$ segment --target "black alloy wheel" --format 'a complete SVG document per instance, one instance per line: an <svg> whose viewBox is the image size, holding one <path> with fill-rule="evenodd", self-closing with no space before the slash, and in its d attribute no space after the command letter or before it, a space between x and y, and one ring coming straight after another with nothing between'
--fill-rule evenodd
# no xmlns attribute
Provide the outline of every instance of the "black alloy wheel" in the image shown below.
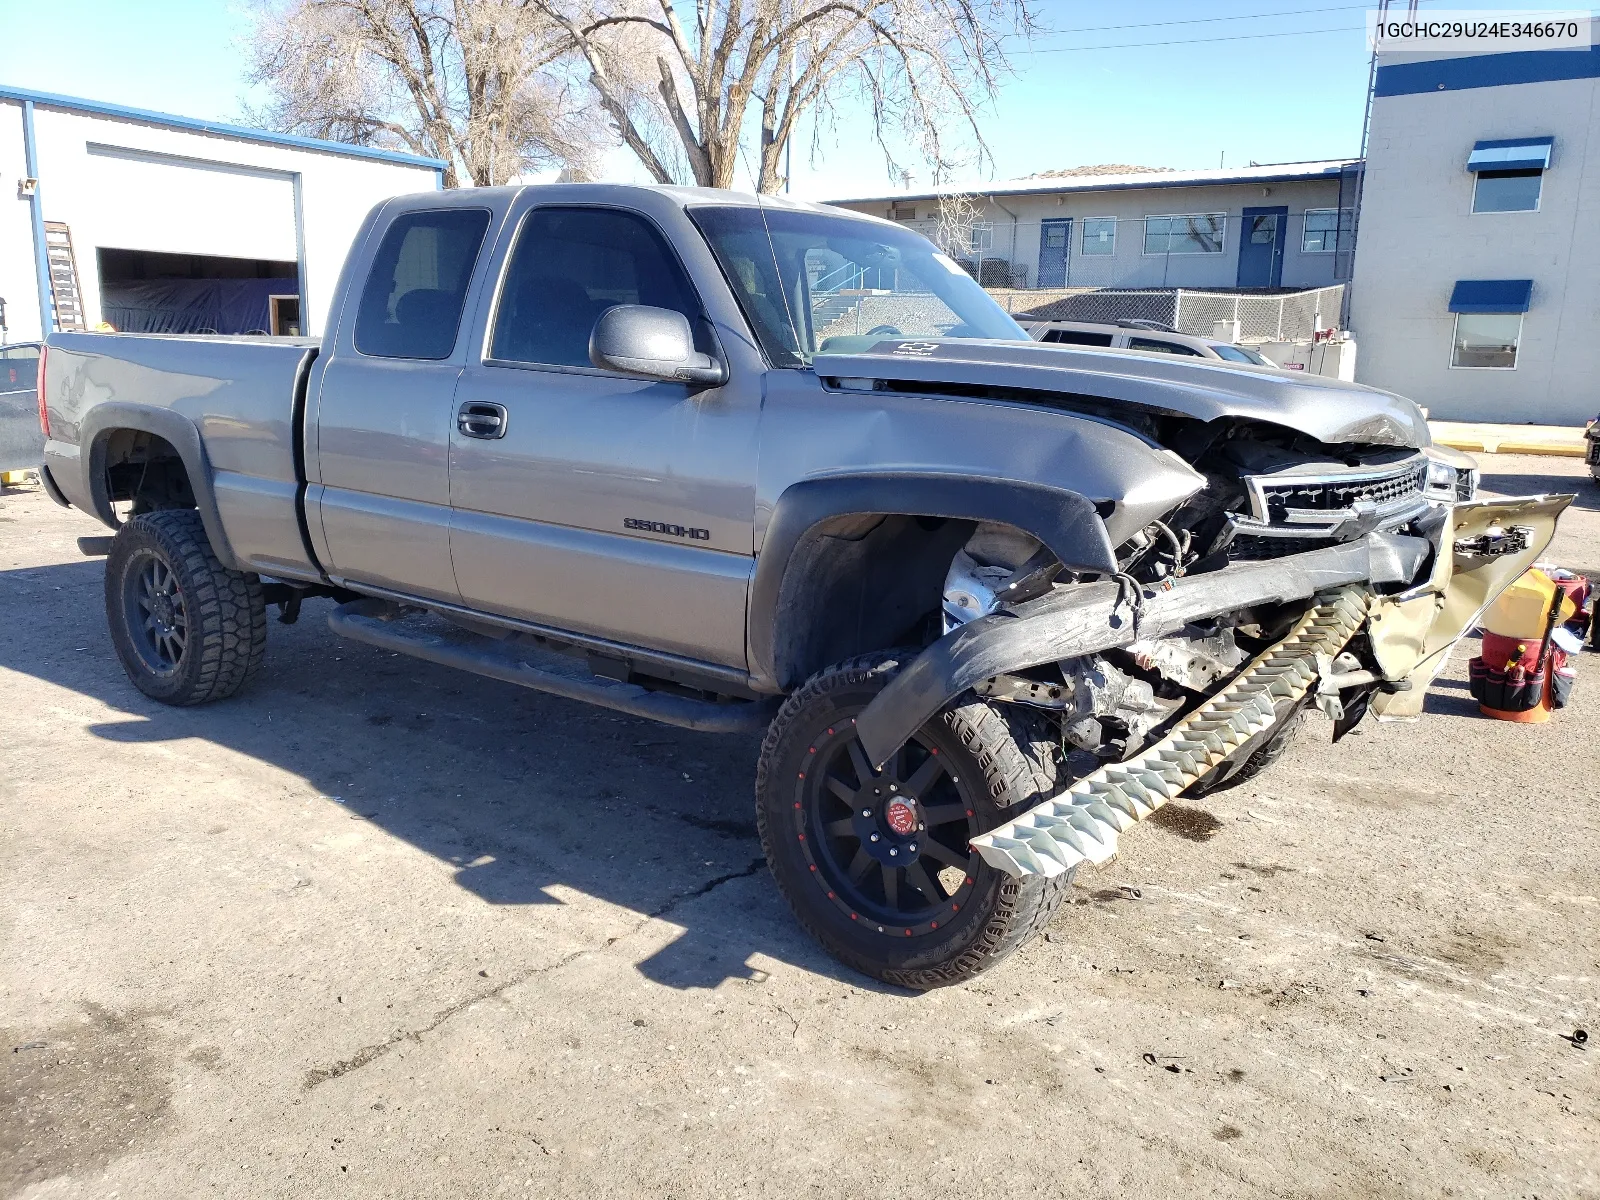
<svg viewBox="0 0 1600 1200"><path fill-rule="evenodd" d="M949 770L950 754L941 752L935 730L923 731L877 772L870 767L851 720L841 726L828 728L808 750L806 768L796 780L796 808L804 808L806 826L814 832L802 850L827 887L827 897L852 919L868 921L880 932L912 937L936 930L955 916L983 861L967 844L978 832L973 798L967 795L975 782Z"/></svg>
<svg viewBox="0 0 1600 1200"><path fill-rule="evenodd" d="M113 646L131 681L145 694L163 703L184 706L208 702L234 695L259 668L264 657L266 630L264 594L258 576L224 567L211 547L198 511L174 509L137 514L118 529L106 560L105 605Z"/></svg>
<svg viewBox="0 0 1600 1200"><path fill-rule="evenodd" d="M187 648L189 633L187 602L176 574L153 549L139 551L125 576L124 595L125 615L133 646L148 669L158 675L170 674L179 668Z"/></svg>
<svg viewBox="0 0 1600 1200"><path fill-rule="evenodd" d="M1070 889L1072 876L1014 878L983 862L970 840L1020 814L1056 790L1059 750L1029 711L964 694L924 725L881 769L873 769L856 734L855 718L917 653L909 650L864 656L821 671L790 695L768 731L757 766L757 823L772 874L800 924L839 960L873 978L921 990L961 982L997 963L1045 926Z"/></svg>

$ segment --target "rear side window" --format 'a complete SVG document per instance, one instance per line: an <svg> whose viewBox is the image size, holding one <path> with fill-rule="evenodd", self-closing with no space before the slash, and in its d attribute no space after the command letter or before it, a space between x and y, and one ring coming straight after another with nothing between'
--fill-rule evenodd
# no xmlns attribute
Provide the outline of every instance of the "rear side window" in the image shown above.
<svg viewBox="0 0 1600 1200"><path fill-rule="evenodd" d="M1073 330L1058 330L1048 331L1041 340L1047 342L1090 346L1109 347L1112 343L1112 335Z"/></svg>
<svg viewBox="0 0 1600 1200"><path fill-rule="evenodd" d="M1192 356L1203 357L1200 352L1190 347L1176 343L1154 339L1134 337L1129 339L1128 348L1132 349L1186 356Z"/></svg>
<svg viewBox="0 0 1600 1200"><path fill-rule="evenodd" d="M360 353L380 357L439 360L448 358L455 344L470 278L491 216L486 209L465 208L405 213L395 219L384 235L362 292L355 327L355 347Z"/></svg>
<svg viewBox="0 0 1600 1200"><path fill-rule="evenodd" d="M656 306L683 314L695 331L696 348L706 353L712 349L696 295L681 267L660 236L644 219L630 213L605 209L541 208L527 214L505 274L489 357L504 361L553 366L590 367L589 340L597 320L610 307L621 304Z"/></svg>

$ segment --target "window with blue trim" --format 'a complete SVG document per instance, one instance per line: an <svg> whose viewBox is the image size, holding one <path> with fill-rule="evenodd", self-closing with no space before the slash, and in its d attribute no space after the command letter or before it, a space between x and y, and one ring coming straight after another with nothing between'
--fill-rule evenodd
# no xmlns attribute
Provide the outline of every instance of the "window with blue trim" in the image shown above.
<svg viewBox="0 0 1600 1200"><path fill-rule="evenodd" d="M1553 145L1553 137L1478 141L1468 159L1467 168L1475 176L1472 212L1477 213L1492 213L1537 211L1540 205L1543 172L1548 168Z"/></svg>

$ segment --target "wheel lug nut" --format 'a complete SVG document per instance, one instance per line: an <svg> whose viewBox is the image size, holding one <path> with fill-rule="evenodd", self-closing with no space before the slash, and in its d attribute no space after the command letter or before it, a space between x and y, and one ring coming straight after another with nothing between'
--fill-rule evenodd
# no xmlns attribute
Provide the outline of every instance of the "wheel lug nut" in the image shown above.
<svg viewBox="0 0 1600 1200"><path fill-rule="evenodd" d="M862 810L861 815L866 818L870 818L872 814L871 809L867 808Z"/></svg>
<svg viewBox="0 0 1600 1200"><path fill-rule="evenodd" d="M892 792L896 792L898 789L896 784L890 784L888 789Z"/></svg>
<svg viewBox="0 0 1600 1200"><path fill-rule="evenodd" d="M891 848L889 852L891 856L897 856L898 852L896 849Z"/></svg>
<svg viewBox="0 0 1600 1200"><path fill-rule="evenodd" d="M913 853L917 852L917 844L913 843L909 845L908 850Z"/></svg>
<svg viewBox="0 0 1600 1200"><path fill-rule="evenodd" d="M870 840L875 843L880 840L880 835L876 833L872 833L870 836Z"/></svg>

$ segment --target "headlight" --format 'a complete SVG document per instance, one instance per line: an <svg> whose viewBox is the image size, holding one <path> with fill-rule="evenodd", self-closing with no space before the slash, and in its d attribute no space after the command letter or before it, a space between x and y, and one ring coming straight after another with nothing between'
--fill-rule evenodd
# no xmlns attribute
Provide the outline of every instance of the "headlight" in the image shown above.
<svg viewBox="0 0 1600 1200"><path fill-rule="evenodd" d="M1432 447L1424 452L1428 459L1425 493L1430 499L1460 503L1475 499L1478 491L1479 469L1476 459L1464 453L1439 447Z"/></svg>
<svg viewBox="0 0 1600 1200"><path fill-rule="evenodd" d="M1457 470L1451 464L1431 458L1428 463L1425 491L1430 498L1453 501L1459 499L1458 493Z"/></svg>

